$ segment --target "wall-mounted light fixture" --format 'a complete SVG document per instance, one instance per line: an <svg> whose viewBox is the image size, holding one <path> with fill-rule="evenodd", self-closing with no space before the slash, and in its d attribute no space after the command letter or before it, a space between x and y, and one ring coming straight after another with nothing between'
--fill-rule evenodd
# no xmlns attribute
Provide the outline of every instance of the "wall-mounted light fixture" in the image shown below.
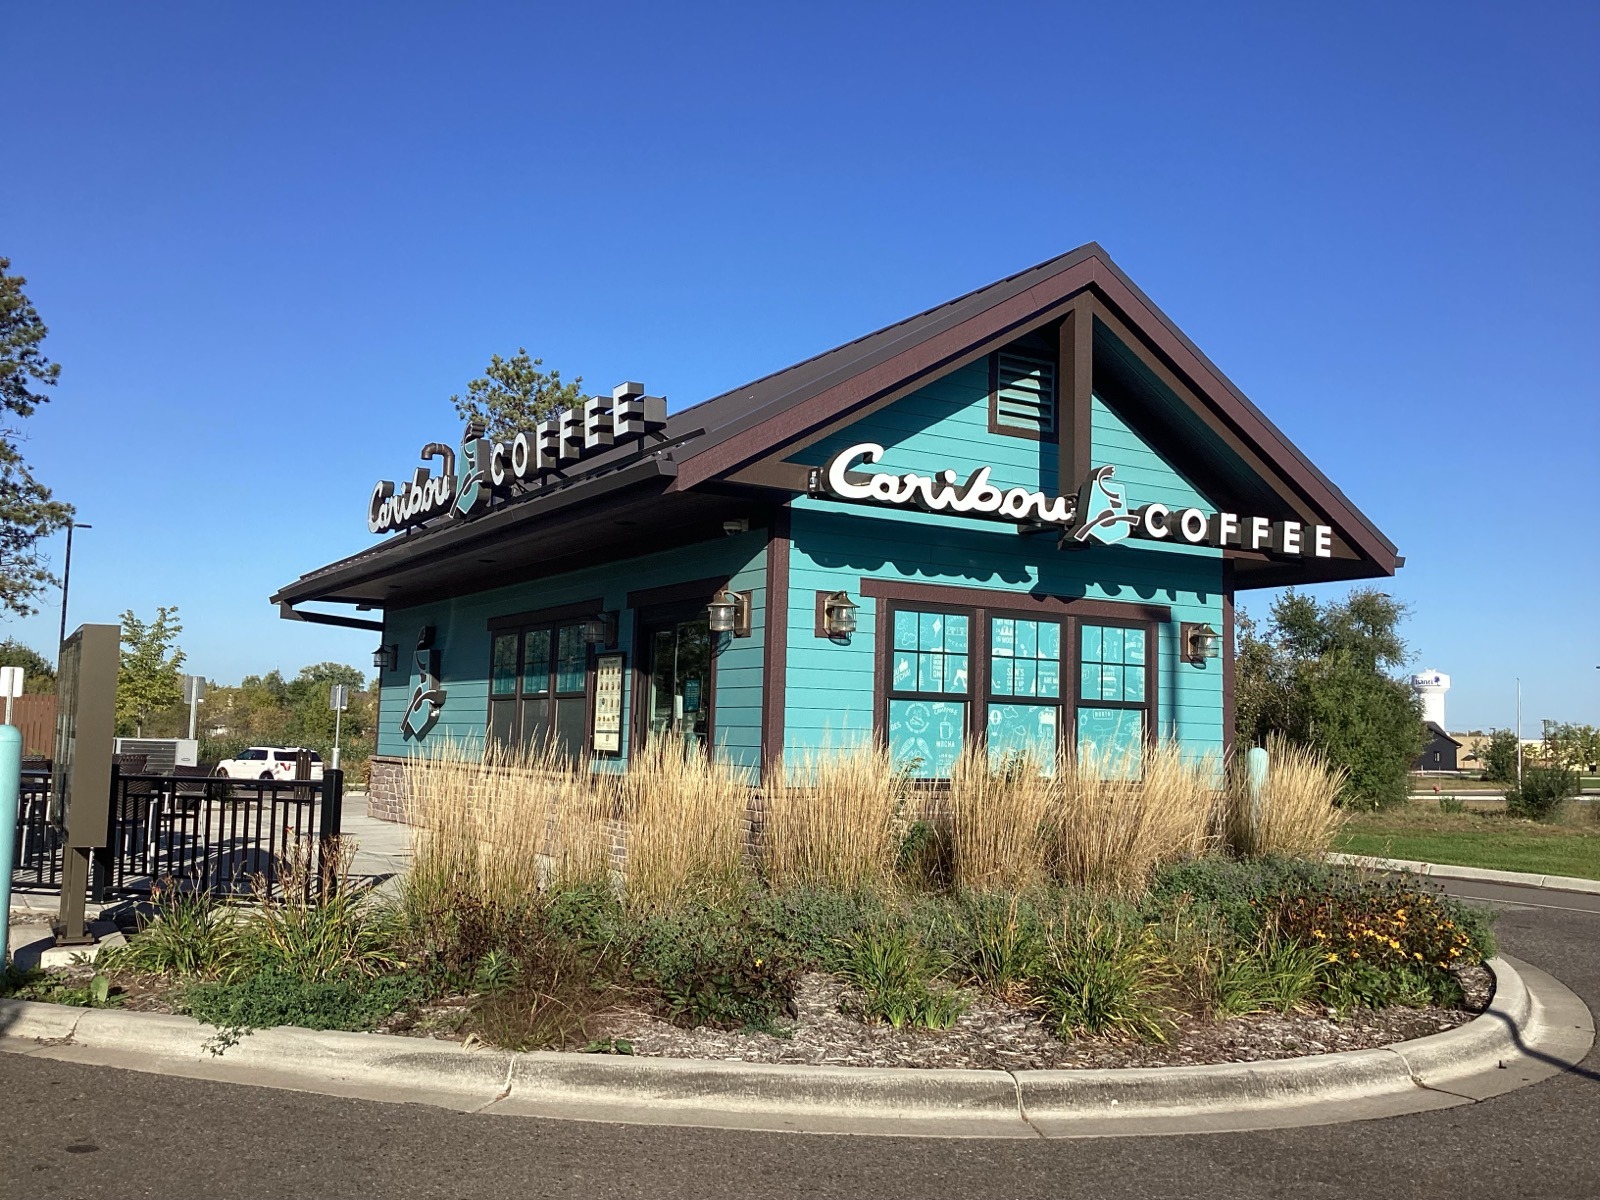
<svg viewBox="0 0 1600 1200"><path fill-rule="evenodd" d="M857 625L856 614L859 606L850 599L847 591L842 590L833 592L817 591L816 596L816 637L844 638L855 632Z"/></svg>
<svg viewBox="0 0 1600 1200"><path fill-rule="evenodd" d="M587 644L602 647L609 647L615 645L617 637L618 621L618 613L612 610L602 612L587 620L584 625L584 640Z"/></svg>
<svg viewBox="0 0 1600 1200"><path fill-rule="evenodd" d="M714 595L707 606L710 631L714 633L729 633L736 637L750 636L751 630L751 596L749 592L735 592L724 587Z"/></svg>
<svg viewBox="0 0 1600 1200"><path fill-rule="evenodd" d="M398 644L380 644L373 652L372 662L374 667L380 671L391 670L395 669L398 659Z"/></svg>
<svg viewBox="0 0 1600 1200"><path fill-rule="evenodd" d="M1183 622L1180 626L1180 643L1182 658L1196 666L1202 665L1206 659L1218 657L1220 652L1220 636L1216 630L1207 623Z"/></svg>

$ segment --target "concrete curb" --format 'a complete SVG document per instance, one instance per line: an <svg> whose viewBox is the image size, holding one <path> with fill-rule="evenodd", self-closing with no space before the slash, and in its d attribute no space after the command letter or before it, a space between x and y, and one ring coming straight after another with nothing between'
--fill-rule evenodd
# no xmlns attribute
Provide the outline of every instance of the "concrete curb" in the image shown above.
<svg viewBox="0 0 1600 1200"><path fill-rule="evenodd" d="M1235 1130L1340 1122L1468 1103L1553 1075L1582 1060L1594 1042L1594 1023L1582 1001L1552 977L1525 964L1495 958L1496 993L1487 1012L1456 1030L1380 1049L1281 1060L1193 1067L1047 1071L933 1070L795 1066L545 1052L510 1054L387 1035L276 1028L233 1039L186 1017L0 1000L0 1049L63 1060L394 1102L427 1103L469 1112L769 1130L995 1137L1087 1136Z"/></svg>
<svg viewBox="0 0 1600 1200"><path fill-rule="evenodd" d="M1600 881L1571 877L1507 871L1368 856L1331 853L1326 856L1328 862L1339 865L1350 865L1372 870L1406 872L1443 879L1499 883L1588 894L1600 894Z"/></svg>

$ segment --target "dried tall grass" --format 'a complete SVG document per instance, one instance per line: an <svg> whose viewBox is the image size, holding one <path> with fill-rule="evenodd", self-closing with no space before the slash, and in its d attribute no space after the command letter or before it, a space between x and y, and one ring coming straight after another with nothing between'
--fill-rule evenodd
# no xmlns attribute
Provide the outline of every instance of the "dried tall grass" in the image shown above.
<svg viewBox="0 0 1600 1200"><path fill-rule="evenodd" d="M469 906L512 912L534 895L551 866L547 852L553 830L565 831L574 811L584 812L593 789L554 754L520 753L491 745L480 754L445 745L413 760L407 767L407 819L413 826L413 863L402 892L407 908L417 906L436 913ZM579 861L585 869L604 862L603 847L587 843L578 849L557 838L564 865ZM584 830L591 843L599 840L592 829Z"/></svg>
<svg viewBox="0 0 1600 1200"><path fill-rule="evenodd" d="M765 800L763 831L763 864L768 881L775 886L824 885L848 890L890 886L895 869L904 778L885 747L866 743L842 750L823 749L805 754L789 769L787 786L771 788Z"/></svg>
<svg viewBox="0 0 1600 1200"><path fill-rule="evenodd" d="M643 907L693 897L726 897L744 885L747 870L744 856L748 825L750 782L739 769L708 755L685 753L682 747L662 739L635 751L625 774L595 777L616 792L625 841L625 892L630 903Z"/></svg>
<svg viewBox="0 0 1600 1200"><path fill-rule="evenodd" d="M1283 855L1319 855L1328 851L1347 815L1336 803L1348 776L1344 768L1335 766L1319 751L1272 737L1268 743L1268 772L1258 803L1251 795L1246 758L1237 759L1231 771L1226 820L1227 843L1235 852L1246 856Z"/></svg>
<svg viewBox="0 0 1600 1200"><path fill-rule="evenodd" d="M1052 786L1050 863L1053 874L1063 882L1101 892L1129 896L1143 892L1152 871L1159 865L1203 853L1215 845L1222 770L1214 757L1188 758L1172 743L1146 748L1137 769L1124 756L1092 751L1060 763Z"/></svg>
<svg viewBox="0 0 1600 1200"><path fill-rule="evenodd" d="M1045 873L1049 815L1058 790L1055 772L1028 757L1014 757L995 764L984 747L965 749L953 768L948 793L952 870L956 884L966 890L1021 891L1039 882Z"/></svg>

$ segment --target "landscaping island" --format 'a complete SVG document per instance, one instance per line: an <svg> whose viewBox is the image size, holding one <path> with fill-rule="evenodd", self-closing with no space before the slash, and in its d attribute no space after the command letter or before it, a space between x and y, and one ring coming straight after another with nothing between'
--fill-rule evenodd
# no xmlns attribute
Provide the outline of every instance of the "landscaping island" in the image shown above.
<svg viewBox="0 0 1600 1200"><path fill-rule="evenodd" d="M796 766L791 786L755 801L739 775L697 756L645 755L625 774L591 777L549 761L418 760L408 782L418 834L414 864L391 895L309 875L303 862L284 863L276 894L233 908L167 885L122 946L64 974L11 974L6 990L18 998L185 1013L218 1028L219 1053L256 1028L373 1029L496 1047L835 1065L1028 1069L1243 1062L1382 1046L1458 1027L1487 1005L1493 984L1483 963L1493 952L1486 914L1411 879L1376 880L1319 861L1337 828L1338 775L1312 757L1281 750L1259 797L1215 763L1150 749L1134 773L1127 764L964 760L941 789L915 786L877 750L859 749Z"/></svg>

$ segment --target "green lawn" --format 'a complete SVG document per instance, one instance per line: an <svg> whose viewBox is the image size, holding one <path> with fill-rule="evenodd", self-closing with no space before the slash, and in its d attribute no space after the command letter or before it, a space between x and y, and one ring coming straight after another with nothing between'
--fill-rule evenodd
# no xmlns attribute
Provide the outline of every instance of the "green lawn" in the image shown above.
<svg viewBox="0 0 1600 1200"><path fill-rule="evenodd" d="M1568 823L1541 824L1509 819L1498 813L1469 812L1461 814L1441 814L1432 801L1414 801L1398 809L1353 817L1336 840L1335 849L1347 853L1541 874L1553 874L1600 879L1600 826L1583 810Z"/></svg>

